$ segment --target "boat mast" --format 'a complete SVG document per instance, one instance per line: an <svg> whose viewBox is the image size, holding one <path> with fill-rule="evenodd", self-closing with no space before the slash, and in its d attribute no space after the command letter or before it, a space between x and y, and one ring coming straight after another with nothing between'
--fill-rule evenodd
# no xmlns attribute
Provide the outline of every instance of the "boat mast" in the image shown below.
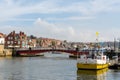
<svg viewBox="0 0 120 80"><path fill-rule="evenodd" d="M99 48L98 42L99 44L98 40L99 36L99 32L96 32L96 48Z"/></svg>

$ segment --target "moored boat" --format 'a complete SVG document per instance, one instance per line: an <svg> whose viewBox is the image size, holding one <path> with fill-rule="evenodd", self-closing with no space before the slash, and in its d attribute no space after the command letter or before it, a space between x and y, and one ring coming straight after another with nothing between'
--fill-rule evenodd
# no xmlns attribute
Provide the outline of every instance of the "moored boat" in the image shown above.
<svg viewBox="0 0 120 80"><path fill-rule="evenodd" d="M80 58L77 58L77 66L78 70L81 69L90 69L97 70L101 69L108 68L108 61L107 56L103 54L103 50L89 50L89 54L87 56L86 54L80 55Z"/></svg>

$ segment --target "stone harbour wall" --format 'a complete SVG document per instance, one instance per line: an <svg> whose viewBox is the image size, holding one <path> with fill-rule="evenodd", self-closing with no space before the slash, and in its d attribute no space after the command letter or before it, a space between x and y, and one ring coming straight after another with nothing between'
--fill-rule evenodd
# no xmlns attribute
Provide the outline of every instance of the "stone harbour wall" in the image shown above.
<svg viewBox="0 0 120 80"><path fill-rule="evenodd" d="M4 45L0 44L0 57L5 56L12 56L12 49L4 49Z"/></svg>

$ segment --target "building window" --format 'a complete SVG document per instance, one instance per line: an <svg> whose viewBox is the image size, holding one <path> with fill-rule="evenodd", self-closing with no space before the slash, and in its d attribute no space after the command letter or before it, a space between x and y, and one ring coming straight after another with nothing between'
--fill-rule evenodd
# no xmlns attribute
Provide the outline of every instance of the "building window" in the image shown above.
<svg viewBox="0 0 120 80"><path fill-rule="evenodd" d="M15 40L18 40L19 38L19 36L17 36L16 35Z"/></svg>
<svg viewBox="0 0 120 80"><path fill-rule="evenodd" d="M22 39L24 39L24 36L22 36Z"/></svg>
<svg viewBox="0 0 120 80"><path fill-rule="evenodd" d="M18 39L16 35L15 40L17 40Z"/></svg>
<svg viewBox="0 0 120 80"><path fill-rule="evenodd" d="M7 41L7 44L10 44L10 41Z"/></svg>
<svg viewBox="0 0 120 80"><path fill-rule="evenodd" d="M13 39L13 37L10 38Z"/></svg>
<svg viewBox="0 0 120 80"><path fill-rule="evenodd" d="M10 37L7 38L10 39Z"/></svg>
<svg viewBox="0 0 120 80"><path fill-rule="evenodd" d="M20 44L20 41L18 41L18 44Z"/></svg>
<svg viewBox="0 0 120 80"><path fill-rule="evenodd" d="M11 41L11 44L13 44L13 41Z"/></svg>

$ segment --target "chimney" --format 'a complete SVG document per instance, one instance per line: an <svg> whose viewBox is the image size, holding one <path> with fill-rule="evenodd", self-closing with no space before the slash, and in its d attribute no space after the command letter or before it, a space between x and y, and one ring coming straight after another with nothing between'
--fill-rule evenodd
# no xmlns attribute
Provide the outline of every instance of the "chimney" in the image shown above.
<svg viewBox="0 0 120 80"><path fill-rule="evenodd" d="M19 34L22 35L22 34L21 30Z"/></svg>
<svg viewBox="0 0 120 80"><path fill-rule="evenodd" d="M15 34L15 30L11 33L13 33L14 36Z"/></svg>

